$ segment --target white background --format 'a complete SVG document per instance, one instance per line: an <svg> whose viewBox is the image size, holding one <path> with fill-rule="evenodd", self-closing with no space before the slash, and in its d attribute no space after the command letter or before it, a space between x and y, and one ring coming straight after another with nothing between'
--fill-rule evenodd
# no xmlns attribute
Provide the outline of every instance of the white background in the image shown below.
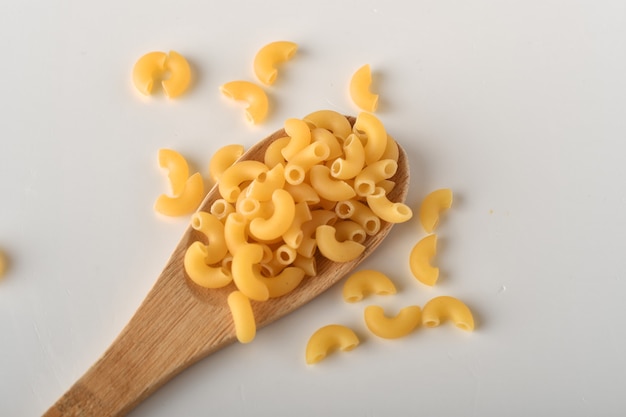
<svg viewBox="0 0 626 417"><path fill-rule="evenodd" d="M346 92L350 75L367 62L375 72L373 88L382 98L377 114L409 154L412 178L408 202L415 208L427 192L442 187L453 188L456 200L438 228L440 282L429 289L410 276L407 260L412 245L424 235L416 220L397 227L379 250L363 265L390 274L400 290L398 295L353 305L342 302L339 285L288 317L260 331L252 344L230 346L186 370L134 410L131 416L425 416L622 415L626 410L625 256L626 208L626 4L622 1L516 1L460 0L291 2L287 1L82 1L5 1L0 8L0 44L3 58L0 87L0 247L10 256L11 266L0 285L0 416L40 416L103 353L145 297L185 228L189 218L169 219L153 213L154 198L167 190L166 176L157 165L157 149L170 146L185 155L194 169L204 173L212 152L229 142L250 145L280 127L285 119L325 108L357 114ZM361 316L365 304L382 304L390 314L409 304L422 305L435 295L453 295L465 301L476 314L477 330L469 334L449 326L419 330L407 338L387 342L368 333ZM267 90L273 106L268 120L258 127L246 124L241 106L220 96L218 86L234 79L254 80L251 64L259 47L275 40L291 40L301 47L293 60L280 67L278 82ZM174 49L189 59L196 79L189 93L177 100L139 96L129 77L135 60L148 51ZM336 353L315 367L304 364L304 346L314 329L333 322L349 325L362 337L362 344L351 353Z"/></svg>

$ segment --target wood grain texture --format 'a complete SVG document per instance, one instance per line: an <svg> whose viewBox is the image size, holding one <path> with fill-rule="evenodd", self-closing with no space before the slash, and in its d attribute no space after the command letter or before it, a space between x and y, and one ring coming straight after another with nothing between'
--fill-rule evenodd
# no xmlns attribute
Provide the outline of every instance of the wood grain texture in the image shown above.
<svg viewBox="0 0 626 417"><path fill-rule="evenodd" d="M226 301L227 296L234 288L233 284L221 289L204 289L191 282L184 272L183 259L187 247L194 241L205 238L190 227L185 232L154 286L125 328L99 360L45 413L43 417L103 417L124 415L175 375L204 357L236 341L235 331ZM264 302L252 302L258 330L306 303L332 286L373 252L390 231L393 224L382 222L381 232L365 240L366 250L355 260L344 263L335 263L321 256L317 257L318 275L304 280L298 288L284 296ZM405 151L399 146L398 171L392 179L397 185L388 197L393 201L405 201L409 180L409 167ZM276 139L286 135L282 129L250 148L239 160L262 160L267 146ZM214 186L201 205L200 210L207 210L219 194ZM356 119L349 117L352 125Z"/></svg>

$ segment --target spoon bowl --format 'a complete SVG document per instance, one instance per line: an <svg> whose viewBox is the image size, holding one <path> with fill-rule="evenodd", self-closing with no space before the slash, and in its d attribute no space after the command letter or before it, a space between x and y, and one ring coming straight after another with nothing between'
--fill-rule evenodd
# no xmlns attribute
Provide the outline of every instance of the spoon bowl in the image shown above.
<svg viewBox="0 0 626 417"><path fill-rule="evenodd" d="M236 341L235 329L227 302L227 296L234 288L233 284L219 289L205 289L194 284L186 275L183 264L184 255L189 245L200 238L199 232L190 227L185 232L156 282L130 321L98 361L45 413L43 417L96 416L102 417L124 415L170 379L194 363L214 352ZM310 301L336 283L372 253L389 233L393 224L382 221L380 232L366 239L364 252L357 259L342 263L333 262L320 255L316 255L318 275L304 279L298 287L286 295L263 302L251 301L258 330ZM404 201L408 190L409 172L407 156L399 144L398 170L392 179L396 185L387 197L392 201ZM282 128L250 148L239 160L263 160L266 149L274 140L287 135ZM218 187L214 185L198 209L207 211L219 196ZM356 119L347 117L353 125Z"/></svg>

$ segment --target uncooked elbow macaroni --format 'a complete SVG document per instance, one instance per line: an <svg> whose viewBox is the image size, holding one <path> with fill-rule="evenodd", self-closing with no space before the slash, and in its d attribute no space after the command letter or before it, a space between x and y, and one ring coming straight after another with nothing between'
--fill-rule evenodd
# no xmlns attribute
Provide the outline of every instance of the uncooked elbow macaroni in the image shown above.
<svg viewBox="0 0 626 417"><path fill-rule="evenodd" d="M272 195L272 201L274 206L274 210L271 216L267 219L259 217L252 219L249 226L250 234L258 239L265 240L271 240L282 236L289 228L295 217L295 203L292 196L288 192L283 189L276 189Z"/></svg>
<svg viewBox="0 0 626 417"><path fill-rule="evenodd" d="M431 260L436 254L436 248L437 238L435 234L431 234L418 241L411 251L409 258L409 264L412 273L416 279L426 285L433 286L439 278L439 269L431 264Z"/></svg>
<svg viewBox="0 0 626 417"><path fill-rule="evenodd" d="M473 316L469 308L461 301L453 297L447 296L440 296L432 299L424 305L422 315L422 321L425 326L430 327L435 327L447 319L453 321L456 326L462 330L471 331L474 329L474 321Z"/></svg>
<svg viewBox="0 0 626 417"><path fill-rule="evenodd" d="M434 191L433 191L426 196L422 202L419 212L419 218L424 230L428 233L432 233L438 224L441 212L451 207L453 196L451 189L439 189Z"/></svg>
<svg viewBox="0 0 626 417"><path fill-rule="evenodd" d="M286 41L275 41L264 46L256 53L254 60L254 71L257 78L263 83L267 85L271 85L275 82L278 72L276 68L276 65L292 58L297 50L297 44Z"/></svg>
<svg viewBox="0 0 626 417"><path fill-rule="evenodd" d="M187 160L179 153L170 149L158 149L158 159L160 167L168 171L168 176L173 196L178 196L183 193L187 179L189 178L189 170Z"/></svg>
<svg viewBox="0 0 626 417"><path fill-rule="evenodd" d="M244 149L243 145L234 144L226 145L218 149L213 155L209 164L209 174L214 183L218 182L219 178L224 171L231 166L243 155Z"/></svg>
<svg viewBox="0 0 626 417"><path fill-rule="evenodd" d="M388 276L376 270L361 270L350 275L344 284L342 294L345 301L352 303L362 300L367 295L371 293L381 295L391 295L396 293L396 287Z"/></svg>
<svg viewBox="0 0 626 417"><path fill-rule="evenodd" d="M356 194L363 197L373 193L377 183L392 177L397 172L397 162L392 159L383 159L385 160L380 160L373 163L364 168L355 178L354 187Z"/></svg>
<svg viewBox="0 0 626 417"><path fill-rule="evenodd" d="M363 112L358 115L353 128L356 133L363 132L367 138L367 142L364 147L365 157L365 163L370 164L380 159L387 148L387 142L388 136L382 122L375 116L372 114Z"/></svg>
<svg viewBox="0 0 626 417"><path fill-rule="evenodd" d="M260 273L259 265L263 257L263 248L258 244L249 243L242 246L233 254L232 267L232 271L233 279L238 289L250 299L258 301L266 301L269 297L269 290Z"/></svg>
<svg viewBox="0 0 626 417"><path fill-rule="evenodd" d="M340 242L336 239L334 226L323 225L316 228L316 236L317 246L322 254L327 258L335 262L346 262L355 259L363 253L365 246L356 242L348 240Z"/></svg>
<svg viewBox="0 0 626 417"><path fill-rule="evenodd" d="M369 112L375 112L378 104L378 95L371 92L370 88L372 81L371 70L369 64L366 64L358 69L352 76L349 85L349 91L353 102L362 109Z"/></svg>
<svg viewBox="0 0 626 417"><path fill-rule="evenodd" d="M352 132L352 126L346 117L337 112L330 110L320 110L309 114L302 119L313 127L322 128L326 129L333 133L338 139L345 140Z"/></svg>
<svg viewBox="0 0 626 417"><path fill-rule="evenodd" d="M421 316L421 310L419 306L410 306L402 308L398 314L394 317L389 317L385 316L383 308L379 306L367 306L364 313L364 317L366 325L371 332L380 337L388 339L400 338L405 336L412 332L420 324Z"/></svg>
<svg viewBox="0 0 626 417"><path fill-rule="evenodd" d="M281 153L285 160L288 161L299 152L311 143L311 132L309 127L304 120L294 118L285 120L284 129L290 139L284 148L281 149Z"/></svg>
<svg viewBox="0 0 626 417"><path fill-rule="evenodd" d="M232 291L227 298L227 303L231 312L235 329L237 339L242 343L249 343L254 339L256 332L256 325L252 308L248 297L240 291Z"/></svg>
<svg viewBox="0 0 626 417"><path fill-rule="evenodd" d="M204 197L204 184L203 179L200 173L195 173L186 180L183 191L179 195L172 197L162 194L157 199L155 203L154 210L167 216L182 216L194 212L198 207Z"/></svg>
<svg viewBox="0 0 626 417"><path fill-rule="evenodd" d="M186 91L191 81L191 70L189 64L183 56L174 51L170 51L169 55L163 52L151 52L144 55L136 62L133 68L133 82L138 91L145 95L151 95L155 81L162 79L166 74L170 74L168 78L161 81L161 85L164 93L170 98L178 97Z"/></svg>
<svg viewBox="0 0 626 417"><path fill-rule="evenodd" d="M366 199L369 206L373 213L381 219L391 223L400 223L408 221L412 216L412 210L406 204L398 202L392 202L386 197L384 188L379 187L375 187L375 192L367 196Z"/></svg>
<svg viewBox="0 0 626 417"><path fill-rule="evenodd" d="M251 181L258 177L263 172L267 172L268 168L266 165L258 161L248 160L233 164L223 172L218 183L220 195L227 201L231 203L235 202L241 193L241 184L247 181Z"/></svg>
<svg viewBox="0 0 626 417"><path fill-rule="evenodd" d="M314 364L319 362L325 358L332 350L337 349L344 351L350 351L357 347L359 343L359 339L353 330L343 325L336 324L332 324L321 327L313 333L308 342L306 348L306 360L307 364Z"/></svg>
<svg viewBox="0 0 626 417"><path fill-rule="evenodd" d="M220 262L225 257L228 250L225 240L224 225L217 217L209 213L202 211L198 211L192 215L191 221L191 225L193 229L198 231L205 236L208 242L207 247L208 253L205 260L207 264L212 264Z"/></svg>
<svg viewBox="0 0 626 417"><path fill-rule="evenodd" d="M220 87L221 92L227 97L239 101L243 101L247 103L245 110L247 121L253 124L257 124L263 121L267 116L269 109L269 101L268 97L262 88L255 84L247 81L232 81L225 84Z"/></svg>
<svg viewBox="0 0 626 417"><path fill-rule="evenodd" d="M365 163L365 151L360 139L355 134L350 134L343 144L345 158L337 158L332 164L330 168L332 176L338 179L352 179L362 171Z"/></svg>
<svg viewBox="0 0 626 417"><path fill-rule="evenodd" d="M189 246L184 257L184 267L187 274L192 281L198 285L207 288L220 288L229 284L233 279L231 273L221 265L217 266L211 266L207 260L210 256L210 252L207 246L196 240ZM222 257L218 262L224 258Z"/></svg>

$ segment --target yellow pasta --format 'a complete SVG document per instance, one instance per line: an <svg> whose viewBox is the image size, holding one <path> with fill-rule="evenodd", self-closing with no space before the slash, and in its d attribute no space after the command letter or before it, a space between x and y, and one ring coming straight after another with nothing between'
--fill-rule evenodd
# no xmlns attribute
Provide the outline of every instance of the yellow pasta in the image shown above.
<svg viewBox="0 0 626 417"><path fill-rule="evenodd" d="M208 254L205 260L207 264L214 264L220 262L224 257L228 251L225 240L224 233L224 224L215 216L209 213L202 211L198 211L192 215L191 222L192 228L202 233L208 241L207 250L208 250Z"/></svg>
<svg viewBox="0 0 626 417"><path fill-rule="evenodd" d="M311 212L308 205L305 202L295 203L295 211L294 218L289 228L282 236L283 241L289 246L293 248L298 248L303 239L304 234L302 230L302 224L312 219Z"/></svg>
<svg viewBox="0 0 626 417"><path fill-rule="evenodd" d="M312 128L311 131L311 142L320 142L324 143L328 146L329 150L328 160L333 160L341 156L343 153L342 145L337 138L333 133L326 129L322 128Z"/></svg>
<svg viewBox="0 0 626 417"><path fill-rule="evenodd" d="M248 238L247 227L248 223L244 216L240 213L235 212L228 215L226 218L224 226L224 233L225 241L229 254L235 255L241 247L246 245L248 242Z"/></svg>
<svg viewBox="0 0 626 417"><path fill-rule="evenodd" d="M284 129L290 139L286 146L281 149L281 153L287 162L288 161L299 152L311 143L311 132L309 127L303 120L293 118L285 120Z"/></svg>
<svg viewBox="0 0 626 417"><path fill-rule="evenodd" d="M451 207L453 196L451 189L438 189L428 194L422 202L419 212L419 218L424 230L428 233L432 233L438 224L441 212Z"/></svg>
<svg viewBox="0 0 626 417"><path fill-rule="evenodd" d="M370 66L367 64L358 69L352 76L349 85L349 90L352 101L360 108L369 112L373 112L376 111L378 103L378 95L371 92L370 87L372 80Z"/></svg>
<svg viewBox="0 0 626 417"><path fill-rule="evenodd" d="M345 181L336 179L331 176L331 172L329 168L323 165L316 165L310 168L309 175L311 184L317 195L323 198L334 202L342 200L348 200L356 196L355 190Z"/></svg>
<svg viewBox="0 0 626 417"><path fill-rule="evenodd" d="M235 210L234 206L230 203L223 199L216 199L212 204L210 208L210 213L212 214L221 221L225 221L225 220L229 214L234 212Z"/></svg>
<svg viewBox="0 0 626 417"><path fill-rule="evenodd" d="M282 154L282 149L288 145L291 140L290 136L286 136L277 139L272 142L267 148L265 152L264 158L264 162L266 166L270 169L274 167L279 164L285 165L286 161Z"/></svg>
<svg viewBox="0 0 626 417"><path fill-rule="evenodd" d="M298 254L307 257L312 257L314 254L317 247L317 242L314 235L318 226L323 225L332 225L335 221L337 217L333 211L327 210L313 210L311 213L312 220L303 223L302 227L303 237L301 242L297 249Z"/></svg>
<svg viewBox="0 0 626 417"><path fill-rule="evenodd" d="M242 191L240 187L243 182L251 181L258 177L263 172L268 172L268 167L260 161L247 160L238 162L226 169L221 176L218 185L220 195L228 202L232 203L236 201Z"/></svg>
<svg viewBox="0 0 626 417"><path fill-rule="evenodd" d="M5 253L0 249L0 278L2 278L6 272L8 268L8 259Z"/></svg>
<svg viewBox="0 0 626 417"><path fill-rule="evenodd" d="M230 145L226 145L218 149L213 155L209 163L209 174L214 183L218 182L219 178L224 171L231 166L243 155L244 149L243 145L234 144Z"/></svg>
<svg viewBox="0 0 626 417"><path fill-rule="evenodd" d="M284 172L286 181L293 185L301 184L304 181L306 173L314 166L315 166L327 158L330 153L328 145L322 142L314 142L297 152L289 161L285 167Z"/></svg>
<svg viewBox="0 0 626 417"><path fill-rule="evenodd" d="M210 266L207 261L211 255L207 246L198 241L191 244L185 252L184 261L184 269L191 280L198 285L207 288L220 288L229 284L233 279L229 271L222 266Z"/></svg>
<svg viewBox="0 0 626 417"><path fill-rule="evenodd" d="M306 276L317 276L317 272L316 257L307 257L297 254L295 259L293 263L294 266L299 268L303 270Z"/></svg>
<svg viewBox="0 0 626 417"><path fill-rule="evenodd" d="M145 95L151 95L155 81L162 79L161 85L164 93L170 98L174 98L179 96L186 91L191 81L191 70L189 64L183 56L174 51L170 51L169 56L163 52L151 52L144 55L136 62L133 68L133 82L138 91ZM163 79L166 74L170 74L167 79Z"/></svg>
<svg viewBox="0 0 626 417"><path fill-rule="evenodd" d="M379 306L369 306L365 308L364 317L366 325L371 332L380 337L388 339L400 338L405 336L412 332L420 323L422 314L419 306L410 306L402 308L398 314L394 317L385 317L383 308Z"/></svg>
<svg viewBox="0 0 626 417"><path fill-rule="evenodd" d="M271 277L263 277L263 281L267 287L270 299L280 297L294 290L300 283L304 277L305 273L301 268L295 267L287 267L281 271L278 275Z"/></svg>
<svg viewBox="0 0 626 417"><path fill-rule="evenodd" d="M374 162L379 160L387 148L387 144L388 136L382 122L375 116L372 114L363 112L358 115L353 128L354 132L364 132L367 137L367 142L364 147L365 157L365 163L369 165Z"/></svg>
<svg viewBox="0 0 626 417"><path fill-rule="evenodd" d="M412 249L409 258L409 263L413 276L425 285L433 286L439 278L439 268L435 267L430 264L431 260L436 254L436 248L437 238L435 234L431 234L420 240Z"/></svg>
<svg viewBox="0 0 626 417"><path fill-rule="evenodd" d="M272 202L274 206L274 210L270 218L255 218L251 220L249 227L250 234L258 239L265 240L271 240L282 236L289 228L295 216L295 204L293 198L288 192L283 189L276 189L272 195Z"/></svg>
<svg viewBox="0 0 626 417"><path fill-rule="evenodd" d="M254 60L254 71L257 78L263 83L267 85L271 85L275 82L278 72L276 68L277 64L291 59L297 50L297 44L286 41L275 41L264 46L256 53Z"/></svg>
<svg viewBox="0 0 626 417"><path fill-rule="evenodd" d="M243 101L247 103L245 110L246 118L250 123L257 124L263 121L267 116L269 109L269 100L266 94L262 88L255 84L247 81L232 81L225 84L220 87L221 92L227 97L239 101Z"/></svg>
<svg viewBox="0 0 626 417"><path fill-rule="evenodd" d="M250 184L246 191L246 196L256 199L258 201L266 201L271 199L272 194L276 189L283 188L285 183L285 167L280 162L268 171L261 172Z"/></svg>
<svg viewBox="0 0 626 417"><path fill-rule="evenodd" d="M422 321L425 326L430 327L435 327L447 319L453 321L456 326L462 330L471 331L475 328L473 316L469 308L461 301L453 297L447 296L440 296L432 299L424 305L422 315Z"/></svg>
<svg viewBox="0 0 626 417"><path fill-rule="evenodd" d="M323 256L335 262L345 262L353 260L359 257L365 249L365 246L356 242L348 240L340 242L336 239L334 226L323 225L316 228L316 236L317 246Z"/></svg>
<svg viewBox="0 0 626 417"><path fill-rule="evenodd" d="M294 185L287 183L284 185L284 189L290 193L294 199L295 203L299 203L303 202L309 205L314 205L320 202L320 198L316 191L310 184L305 182L298 184Z"/></svg>
<svg viewBox="0 0 626 417"><path fill-rule="evenodd" d="M398 202L392 202L386 197L384 189L376 186L375 192L366 197L368 205L374 214L384 220L391 223L400 223L408 221L412 216L412 210L406 204Z"/></svg>
<svg viewBox="0 0 626 417"><path fill-rule="evenodd" d="M259 265L263 257L263 249L261 245L257 244L246 244L238 248L237 252L233 254L232 267L231 265L233 279L238 289L250 299L258 301L266 301L269 297L269 291L267 286L263 280L260 271Z"/></svg>
<svg viewBox="0 0 626 417"><path fill-rule="evenodd" d="M392 281L384 274L375 270L361 270L350 275L344 284L342 293L345 301L352 303L360 301L367 295L371 293L382 295L391 295L397 293L396 288Z"/></svg>
<svg viewBox="0 0 626 417"><path fill-rule="evenodd" d="M204 184L203 179L200 173L196 173L187 179L182 193L174 197L171 197L164 194L158 196L154 207L155 211L168 216L180 216L192 213L196 210L204 197Z"/></svg>
<svg viewBox="0 0 626 417"><path fill-rule="evenodd" d="M335 222L334 226L336 230L336 237L338 241L342 241L349 240L359 243L364 243L367 237L367 234L362 226L355 222L350 220L343 220Z"/></svg>
<svg viewBox="0 0 626 417"><path fill-rule="evenodd" d="M375 188L377 183L392 177L397 172L397 162L392 159L383 159L375 162L365 167L361 172L356 175L354 182L354 188L358 196L365 196L374 193Z"/></svg>
<svg viewBox="0 0 626 417"><path fill-rule="evenodd" d="M384 151L380 158L381 160L386 159L391 159L397 162L399 157L399 151L398 146L394 139L389 135L387 135L387 143Z"/></svg>
<svg viewBox="0 0 626 417"><path fill-rule="evenodd" d="M337 349L344 351L348 351L352 350L358 346L359 340L356 334L349 328L345 326L336 324L332 324L319 328L310 338L306 347L306 360L307 364L314 364L319 362L325 358L332 350Z"/></svg>
<svg viewBox="0 0 626 417"><path fill-rule="evenodd" d="M355 200L347 200L338 202L335 207L335 211L338 217L344 219L349 219L354 221L361 225L370 237L379 232L381 226L380 219L367 205Z"/></svg>
<svg viewBox="0 0 626 417"><path fill-rule="evenodd" d="M237 339L242 343L249 343L254 339L256 332L256 324L252 308L248 297L240 291L232 291L227 298L227 303L231 312L235 329Z"/></svg>
<svg viewBox="0 0 626 417"><path fill-rule="evenodd" d="M364 166L365 162L365 151L360 139L355 135L351 133L343 143L345 158L338 158L334 160L330 168L332 176L338 179L350 179L355 177L360 173Z"/></svg>
<svg viewBox="0 0 626 417"><path fill-rule="evenodd" d="M292 264L297 256L297 252L295 248L290 246L286 244L283 244L278 247L275 252L275 258L277 262L286 266Z"/></svg>
<svg viewBox="0 0 626 417"><path fill-rule="evenodd" d="M158 149L158 159L160 167L168 171L168 175L173 197L182 194L187 180L189 176L189 168L186 159L179 153L170 149Z"/></svg>
<svg viewBox="0 0 626 417"><path fill-rule="evenodd" d="M352 126L347 118L339 113L331 110L320 110L309 114L302 119L315 128L323 128L328 130L334 134L338 138L344 140L352 133Z"/></svg>

